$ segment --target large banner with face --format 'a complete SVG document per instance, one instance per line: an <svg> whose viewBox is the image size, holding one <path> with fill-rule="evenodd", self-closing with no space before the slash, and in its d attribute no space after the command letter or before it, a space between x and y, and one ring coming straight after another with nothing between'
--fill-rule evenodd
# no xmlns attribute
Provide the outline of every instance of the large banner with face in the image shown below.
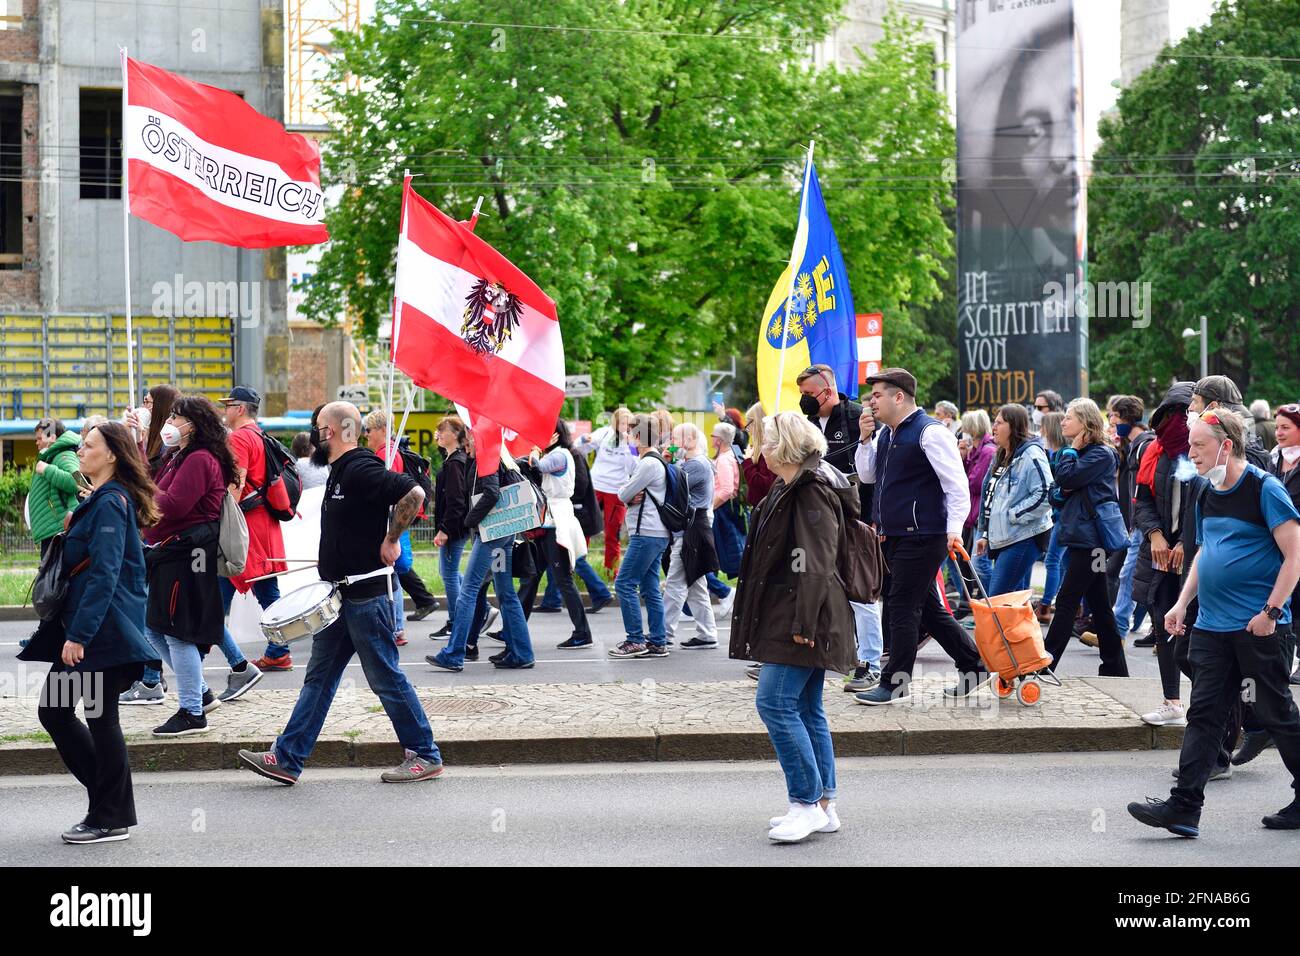
<svg viewBox="0 0 1300 956"><path fill-rule="evenodd" d="M1036 392L1052 388L1068 399L1087 392L1087 315L1075 299L1085 282L1085 202L1078 161L1082 146L1080 54L1071 0L959 0L957 48L958 344L962 408L995 409L1005 403L1031 403Z"/></svg>

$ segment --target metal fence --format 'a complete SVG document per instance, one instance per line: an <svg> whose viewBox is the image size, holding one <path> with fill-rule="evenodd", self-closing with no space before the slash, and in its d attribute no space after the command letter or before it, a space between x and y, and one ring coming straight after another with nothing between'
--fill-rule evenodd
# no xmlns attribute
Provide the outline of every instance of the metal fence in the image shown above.
<svg viewBox="0 0 1300 956"><path fill-rule="evenodd" d="M11 559L17 556L31 556L33 566L39 561L39 546L32 540L29 529L21 524L2 524L0 528L0 556Z"/></svg>

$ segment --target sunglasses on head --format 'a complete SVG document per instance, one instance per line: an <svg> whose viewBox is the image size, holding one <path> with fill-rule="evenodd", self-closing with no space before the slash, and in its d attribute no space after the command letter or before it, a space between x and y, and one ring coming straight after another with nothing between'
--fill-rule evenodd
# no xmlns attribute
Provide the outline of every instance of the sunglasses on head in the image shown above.
<svg viewBox="0 0 1300 956"><path fill-rule="evenodd" d="M1281 413L1285 413L1289 415L1300 414L1300 404L1291 403L1290 404L1279 407L1278 412Z"/></svg>
<svg viewBox="0 0 1300 956"><path fill-rule="evenodd" d="M1205 423L1214 426L1220 426L1222 423L1220 418L1216 411L1211 410L1203 412L1200 416L1200 420Z"/></svg>

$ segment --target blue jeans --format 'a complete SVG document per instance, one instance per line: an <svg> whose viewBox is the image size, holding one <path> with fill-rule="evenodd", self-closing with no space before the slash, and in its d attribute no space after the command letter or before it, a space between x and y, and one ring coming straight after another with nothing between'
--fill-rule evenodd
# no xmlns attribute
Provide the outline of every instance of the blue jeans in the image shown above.
<svg viewBox="0 0 1300 956"><path fill-rule="evenodd" d="M811 805L823 798L834 799L837 793L832 738L823 708L824 669L767 663L760 669L755 707L767 729L785 777L789 802Z"/></svg>
<svg viewBox="0 0 1300 956"><path fill-rule="evenodd" d="M1029 538L1013 544L1001 550L994 564L989 594L1004 594L1029 588L1034 565L1041 555L1034 538Z"/></svg>
<svg viewBox="0 0 1300 956"><path fill-rule="evenodd" d="M1133 616L1137 606L1133 598L1133 589L1134 575L1142 540L1141 532L1135 526L1130 532L1126 557L1120 572L1115 605L1113 609L1117 629L1121 637L1140 624L1141 615Z"/></svg>
<svg viewBox="0 0 1300 956"><path fill-rule="evenodd" d="M663 552L669 544L669 538L632 534L615 579L615 591L619 600L627 641L636 644L647 643L643 628L639 599L644 599L650 632L648 643L661 647L666 645L664 610L659 574Z"/></svg>
<svg viewBox="0 0 1300 956"><path fill-rule="evenodd" d="M300 773L318 738L345 669L354 654L358 656L369 687L377 695L403 747L430 762L441 763L441 755L416 692L399 665L398 649L391 638L392 610L387 594L358 601L344 599L340 619L314 637L302 689L290 718L273 746L279 764L295 776Z"/></svg>
<svg viewBox="0 0 1300 956"><path fill-rule="evenodd" d="M534 658L528 628L512 577L513 535L485 542L476 535L463 578L451 635L447 648L438 656L457 666L463 666L465 649L472 625L476 617L475 608L489 573L498 597L503 624L503 631L508 653L522 662L531 662Z"/></svg>
<svg viewBox="0 0 1300 956"><path fill-rule="evenodd" d="M1048 549L1044 558L1046 576L1042 604L1053 604L1061 583L1063 572L1063 562L1066 549L1058 543L1059 524L1054 526L1050 539Z"/></svg>
<svg viewBox="0 0 1300 956"><path fill-rule="evenodd" d="M175 672L180 708L196 716L202 715L202 695L208 688L203 676L202 658L197 645L164 634L146 626L145 635L163 662Z"/></svg>
<svg viewBox="0 0 1300 956"><path fill-rule="evenodd" d="M460 565L462 554L468 539L466 536L456 539L450 539L439 549L439 566L446 593L449 619L454 620L456 607L459 601L462 584Z"/></svg>
<svg viewBox="0 0 1300 956"><path fill-rule="evenodd" d="M590 565L585 555L578 558L575 564L575 571L587 586L588 593L592 601L603 603L608 602L612 596L605 583ZM559 590L547 570L546 574L547 582L540 607L559 610L563 605Z"/></svg>
<svg viewBox="0 0 1300 956"><path fill-rule="evenodd" d="M404 594L398 581L397 574L391 576L393 587L393 594L391 607L393 616L392 633L394 637L404 631L405 618L404 603Z"/></svg>
<svg viewBox="0 0 1300 956"><path fill-rule="evenodd" d="M855 618L857 641L857 658L859 662L868 664L872 670L879 670L883 649L883 630L879 603L869 604L850 602Z"/></svg>
<svg viewBox="0 0 1300 956"><path fill-rule="evenodd" d="M260 605L264 610L280 598L278 578L268 578L252 583L251 590ZM233 667L244 660L244 656L235 642L228 628L224 628L220 647L229 664ZM223 613L228 616L235 592L234 585L226 577L218 577L223 603ZM273 659L287 656L290 652L289 646L267 643L265 656Z"/></svg>

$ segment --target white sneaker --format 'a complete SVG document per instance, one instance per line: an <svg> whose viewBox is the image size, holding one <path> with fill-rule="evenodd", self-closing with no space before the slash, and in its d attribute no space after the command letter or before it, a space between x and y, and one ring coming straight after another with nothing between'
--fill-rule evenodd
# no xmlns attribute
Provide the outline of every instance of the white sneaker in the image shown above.
<svg viewBox="0 0 1300 956"><path fill-rule="evenodd" d="M734 586L726 597L720 599L718 606L715 610L715 620L724 620L728 618L732 611L736 595L736 588Z"/></svg>
<svg viewBox="0 0 1300 956"><path fill-rule="evenodd" d="M1186 709L1181 705L1166 701L1155 711L1142 715L1142 721L1153 726L1186 726Z"/></svg>
<svg viewBox="0 0 1300 956"><path fill-rule="evenodd" d="M839 831L841 824L836 811L835 802L831 800L824 810L828 818L828 823L816 832L831 833ZM790 812L800 805L792 804L786 815L770 818L769 827L774 828L780 826L786 819Z"/></svg>
<svg viewBox="0 0 1300 956"><path fill-rule="evenodd" d="M809 806L795 804L780 823L769 830L769 839L775 842L793 843L801 841L811 834L820 831L830 823L829 815L817 804Z"/></svg>

